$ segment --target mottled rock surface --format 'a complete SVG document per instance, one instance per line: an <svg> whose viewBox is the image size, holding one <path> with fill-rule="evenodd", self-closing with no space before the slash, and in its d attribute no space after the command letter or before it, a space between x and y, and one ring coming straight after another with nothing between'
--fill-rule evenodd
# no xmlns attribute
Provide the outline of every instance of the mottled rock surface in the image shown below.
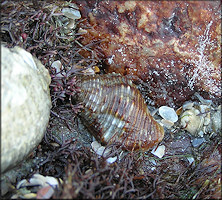
<svg viewBox="0 0 222 200"><path fill-rule="evenodd" d="M81 23L86 27L87 32L82 41L83 45L92 44L87 46L95 51L96 55L103 60L106 67L106 72L118 72L124 75L131 75L137 83L141 83L146 91L146 95L153 99L156 104L173 106L181 104L197 91L206 98L218 100L221 95L220 75L221 57L221 5L220 1L122 1L78 1L82 17L87 19ZM80 53L85 56L88 56L88 52L84 50Z"/></svg>
<svg viewBox="0 0 222 200"><path fill-rule="evenodd" d="M51 105L51 100L49 92L49 86L51 79L48 72L40 62L29 53L20 47L16 47L12 49L8 49L2 45L1 48L1 115L2 119L1 124L1 173L16 165L26 157L34 147L38 145L43 136L48 123Z"/></svg>

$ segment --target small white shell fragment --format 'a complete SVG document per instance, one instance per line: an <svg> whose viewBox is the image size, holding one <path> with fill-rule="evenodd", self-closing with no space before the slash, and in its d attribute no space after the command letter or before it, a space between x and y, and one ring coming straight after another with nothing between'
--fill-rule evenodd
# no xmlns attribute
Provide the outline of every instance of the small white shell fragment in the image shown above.
<svg viewBox="0 0 222 200"><path fill-rule="evenodd" d="M199 108L200 108L200 112L203 113L207 112L209 110L209 106L205 105L200 105Z"/></svg>
<svg viewBox="0 0 222 200"><path fill-rule="evenodd" d="M155 146L151 152L152 154L160 158L162 158L164 156L165 152L165 146L163 145L161 145L157 147L157 150Z"/></svg>
<svg viewBox="0 0 222 200"><path fill-rule="evenodd" d="M63 8L62 11L63 14L67 17L74 20L76 19L80 19L81 17L80 11L77 10L72 8Z"/></svg>
<svg viewBox="0 0 222 200"><path fill-rule="evenodd" d="M42 187L49 186L47 185L53 186L55 187L59 185L59 183L57 179L53 177L49 176L44 176L40 174L34 174L29 180L28 182L26 179L24 179L18 182L16 188L18 189L22 187L30 186L34 186L38 185Z"/></svg>
<svg viewBox="0 0 222 200"><path fill-rule="evenodd" d="M105 148L106 147L102 146L98 148L96 152L99 156L102 156L103 152L104 152Z"/></svg>
<svg viewBox="0 0 222 200"><path fill-rule="evenodd" d="M104 146L102 146L98 148L96 152L98 155L102 156L102 154L104 158L105 157L110 153L110 149L106 149L106 151ZM105 151L104 152L104 150L105 150Z"/></svg>
<svg viewBox="0 0 222 200"><path fill-rule="evenodd" d="M59 185L59 183L57 179L51 176L45 176L45 184L47 184L53 187L54 188Z"/></svg>
<svg viewBox="0 0 222 200"><path fill-rule="evenodd" d="M191 165L194 161L195 161L193 157L187 157L187 159Z"/></svg>
<svg viewBox="0 0 222 200"><path fill-rule="evenodd" d="M86 34L88 31L86 29L82 29L81 26L78 31L78 33Z"/></svg>
<svg viewBox="0 0 222 200"><path fill-rule="evenodd" d="M63 68L63 67L60 61L58 60L54 61L51 65L51 67L56 69L56 73L59 73Z"/></svg>
<svg viewBox="0 0 222 200"><path fill-rule="evenodd" d="M156 165L156 161L152 158L151 157L150 162L154 165Z"/></svg>
<svg viewBox="0 0 222 200"><path fill-rule="evenodd" d="M18 189L22 187L27 185L28 183L26 179L22 179L24 180L19 181L16 186L16 189Z"/></svg>
<svg viewBox="0 0 222 200"><path fill-rule="evenodd" d="M183 111L184 110L192 109L192 108L194 104L194 102L190 102L188 101L184 103L182 107L183 107Z"/></svg>
<svg viewBox="0 0 222 200"><path fill-rule="evenodd" d="M166 127L166 128L170 128L175 124L173 122L168 120L162 119L161 121L162 125Z"/></svg>
<svg viewBox="0 0 222 200"><path fill-rule="evenodd" d="M168 120L175 123L178 119L178 117L174 109L167 106L162 106L159 108L159 112L160 116L166 120Z"/></svg>
<svg viewBox="0 0 222 200"><path fill-rule="evenodd" d="M110 164L114 163L117 159L117 156L113 157L109 157L108 159L105 160Z"/></svg>
<svg viewBox="0 0 222 200"><path fill-rule="evenodd" d="M153 172L156 168L157 167L152 167L151 169Z"/></svg>
<svg viewBox="0 0 222 200"><path fill-rule="evenodd" d="M104 146L103 146L99 143L97 141L93 141L91 144L91 146L93 150L97 155L102 156L102 154L104 158L105 157L110 153L111 149L106 149L106 151ZM104 151L105 149L105 153Z"/></svg>
<svg viewBox="0 0 222 200"><path fill-rule="evenodd" d="M30 184L29 186L39 185L42 186L45 184L45 177L41 175L37 174L34 174L32 178L29 180Z"/></svg>
<svg viewBox="0 0 222 200"><path fill-rule="evenodd" d="M94 75L95 73L95 72L91 67L89 68L88 68L82 71L84 73L88 75Z"/></svg>
<svg viewBox="0 0 222 200"><path fill-rule="evenodd" d="M199 115L200 113L201 112L197 109L193 108L190 110L193 110L196 115Z"/></svg>
<svg viewBox="0 0 222 200"><path fill-rule="evenodd" d="M201 129L198 133L199 136L202 137L204 136L204 133Z"/></svg>
<svg viewBox="0 0 222 200"><path fill-rule="evenodd" d="M61 74L61 69L62 71L64 67L63 67L61 62L58 60L56 61L54 61L51 65L51 67L56 69L57 77L63 77L62 72Z"/></svg>
<svg viewBox="0 0 222 200"><path fill-rule="evenodd" d="M111 152L111 149L105 149L105 147L101 145L101 144L96 141L93 141L91 144L91 146L93 150L97 155L105 157ZM110 157L105 160L110 164L114 163L117 159L117 156L113 157Z"/></svg>
<svg viewBox="0 0 222 200"><path fill-rule="evenodd" d="M44 176L40 174L34 174L32 178L28 181L32 184L33 184L33 185L38 183L39 185L44 186L50 185L51 186L58 186L59 184L57 179L51 176Z"/></svg>
<svg viewBox="0 0 222 200"><path fill-rule="evenodd" d="M96 141L93 141L91 144L91 146L94 152L98 152L97 151L101 146L101 144Z"/></svg>

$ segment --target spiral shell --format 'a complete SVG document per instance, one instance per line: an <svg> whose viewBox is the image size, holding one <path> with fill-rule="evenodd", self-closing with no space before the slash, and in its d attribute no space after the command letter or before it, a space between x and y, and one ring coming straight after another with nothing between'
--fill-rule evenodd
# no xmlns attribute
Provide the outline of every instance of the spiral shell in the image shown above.
<svg viewBox="0 0 222 200"><path fill-rule="evenodd" d="M164 135L163 127L157 123L151 115L141 94L137 88L132 82L132 81L118 74L108 74L104 75L80 76L77 86L82 90L77 97L77 101L82 103L84 108L80 115L80 117L85 125L94 137L103 144L120 143L124 149L132 151L138 150L145 151L163 139Z"/></svg>

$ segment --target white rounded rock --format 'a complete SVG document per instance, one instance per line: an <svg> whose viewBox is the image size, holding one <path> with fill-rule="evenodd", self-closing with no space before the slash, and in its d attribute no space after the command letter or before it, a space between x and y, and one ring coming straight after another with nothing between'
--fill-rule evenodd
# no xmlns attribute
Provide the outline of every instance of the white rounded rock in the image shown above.
<svg viewBox="0 0 222 200"><path fill-rule="evenodd" d="M174 109L167 106L161 106L159 109L159 113L162 118L164 119L175 123L178 119L178 117Z"/></svg>
<svg viewBox="0 0 222 200"><path fill-rule="evenodd" d="M2 117L1 130L1 172L3 173L17 164L21 161L39 144L42 139L48 123L50 113L51 103L49 90L49 86L51 79L47 69L35 58L31 54L19 47L9 49L1 45L1 73L1 113Z"/></svg>

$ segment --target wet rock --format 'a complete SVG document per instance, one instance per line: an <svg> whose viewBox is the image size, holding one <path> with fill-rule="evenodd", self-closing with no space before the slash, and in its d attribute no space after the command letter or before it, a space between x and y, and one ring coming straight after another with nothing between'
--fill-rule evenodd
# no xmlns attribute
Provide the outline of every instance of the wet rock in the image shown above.
<svg viewBox="0 0 222 200"><path fill-rule="evenodd" d="M1 138L1 173L2 173L16 165L26 157L40 142L46 129L48 123L51 105L51 101L49 91L49 85L51 80L48 72L42 64L28 52L19 47L9 49L1 45L1 70L2 74L1 91L1 110L2 118L1 131L2 129Z"/></svg>
<svg viewBox="0 0 222 200"><path fill-rule="evenodd" d="M219 1L157 1L99 1L82 1L77 1L80 6L81 16L86 19L81 27L86 26L90 27L86 32L82 41L84 45L90 45L99 58L102 58L108 72L115 72L130 76L136 83L141 84L146 89L146 93L157 105L180 106L187 100L197 91L204 95L217 101L221 97L220 71L221 61L220 57L221 49L221 7ZM83 49L80 53L87 57L90 53ZM93 43L97 44L93 48Z"/></svg>

